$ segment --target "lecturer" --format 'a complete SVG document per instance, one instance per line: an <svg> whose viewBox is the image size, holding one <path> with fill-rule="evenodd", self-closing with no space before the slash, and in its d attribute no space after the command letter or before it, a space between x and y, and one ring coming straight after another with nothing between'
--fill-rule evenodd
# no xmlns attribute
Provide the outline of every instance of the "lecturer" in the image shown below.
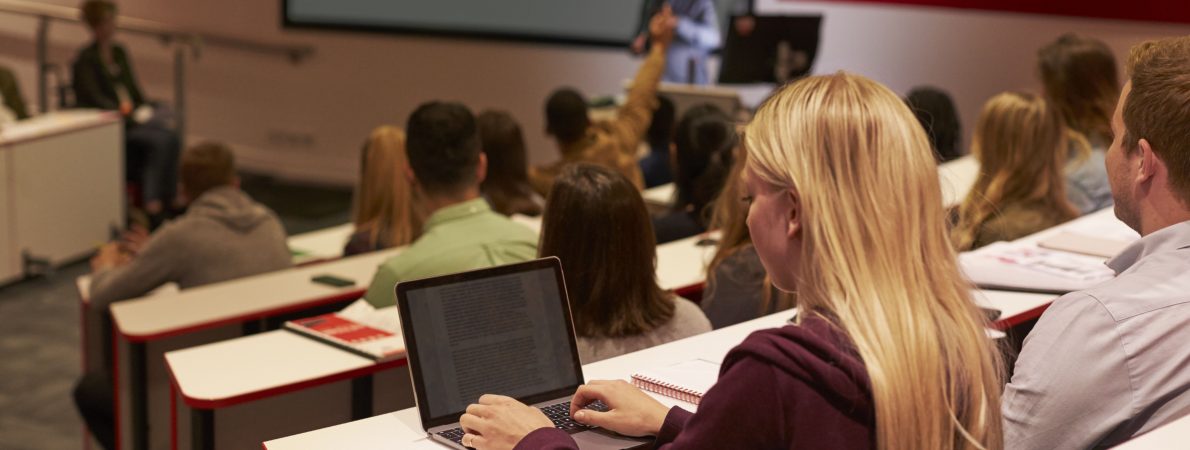
<svg viewBox="0 0 1190 450"><path fill-rule="evenodd" d="M712 0L645 0L639 30L631 45L632 51L638 55L645 52L648 42L648 19L654 16L664 4L669 4L678 21L673 40L669 48L662 81L698 84L709 84L709 75L707 69L707 62L710 52L718 48L721 40L716 11Z"/></svg>

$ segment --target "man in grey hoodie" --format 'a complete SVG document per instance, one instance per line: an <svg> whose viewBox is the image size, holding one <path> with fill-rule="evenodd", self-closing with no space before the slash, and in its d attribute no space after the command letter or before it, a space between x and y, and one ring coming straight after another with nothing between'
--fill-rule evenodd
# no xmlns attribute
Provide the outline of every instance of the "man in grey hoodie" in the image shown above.
<svg viewBox="0 0 1190 450"><path fill-rule="evenodd" d="M274 213L242 192L235 171L233 154L225 145L214 143L203 143L187 149L182 155L179 169L181 193L191 201L187 212L176 220L164 225L151 235L104 245L91 262L93 272L90 292L93 311L106 317L111 303L141 296L168 282L177 283L181 289L283 269L292 266L284 229ZM89 429L104 448L114 448L114 422L109 361L105 361L105 371L87 374L76 387L74 393L75 402Z"/></svg>
<svg viewBox="0 0 1190 450"><path fill-rule="evenodd" d="M92 260L91 302L101 311L113 302L141 296L168 282L177 283L181 289L287 268L292 264L285 231L276 215L266 207L256 202L239 189L232 152L225 145L214 143L202 143L186 150L182 156L179 171L182 194L192 200L186 213L176 220L164 225L142 243L135 239L123 245L112 243L105 245Z"/></svg>

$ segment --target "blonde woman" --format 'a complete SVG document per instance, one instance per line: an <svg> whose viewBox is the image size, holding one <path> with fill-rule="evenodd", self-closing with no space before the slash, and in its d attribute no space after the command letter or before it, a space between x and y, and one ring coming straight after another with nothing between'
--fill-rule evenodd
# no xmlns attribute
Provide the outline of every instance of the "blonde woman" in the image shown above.
<svg viewBox="0 0 1190 450"><path fill-rule="evenodd" d="M1014 240L1077 217L1080 211L1067 199L1063 170L1070 141L1080 146L1082 138L1064 126L1057 110L1042 97L1025 93L1007 92L995 96L986 103L975 130L971 152L980 164L980 174L967 197L957 210L956 222L951 234L955 247L961 251L980 247L998 241Z"/></svg>
<svg viewBox="0 0 1190 450"><path fill-rule="evenodd" d="M707 284L700 305L715 329L721 328L794 307L796 303L796 294L776 290L767 274L752 243L746 223L747 214L746 205L741 199L745 190L742 177L746 159L741 153L735 161L722 191L714 203L710 223L711 228L720 230L721 234L716 252L708 266Z"/></svg>
<svg viewBox="0 0 1190 450"><path fill-rule="evenodd" d="M631 435L656 435L659 448L766 448L999 449L1002 445L998 394L1003 384L999 355L983 332L984 321L958 271L955 254L947 239L936 165L926 136L907 107L889 89L861 76L842 73L802 79L784 88L762 106L746 131L748 227L759 256L778 289L798 292L799 313L794 324L753 334L725 356L718 383L703 397L696 414L665 406L623 381L595 381L578 389L572 403L575 420ZM485 395L461 417L465 444L478 448L576 448L572 440L538 411L506 397ZM578 409L597 399L611 407L606 413Z"/></svg>
<svg viewBox="0 0 1190 450"><path fill-rule="evenodd" d="M361 176L353 201L353 222L355 230L345 248L345 256L405 245L411 242L419 235L424 219L414 195L414 190L406 174L409 168L405 148L405 133L396 127L380 126L372 132L362 151Z"/></svg>

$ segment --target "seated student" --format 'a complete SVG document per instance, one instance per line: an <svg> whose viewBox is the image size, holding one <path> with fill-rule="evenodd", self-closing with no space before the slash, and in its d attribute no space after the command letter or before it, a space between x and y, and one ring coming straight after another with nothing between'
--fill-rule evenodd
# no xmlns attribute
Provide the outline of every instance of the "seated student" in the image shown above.
<svg viewBox="0 0 1190 450"><path fill-rule="evenodd" d="M152 107L147 104L132 68L129 54L122 45L113 41L117 9L115 4L107 0L88 0L81 6L82 18L93 38L91 43L79 51L72 67L72 86L78 107L119 111L125 117L126 171L129 178L140 181L142 206L149 217L150 225L155 228L164 219L168 208L181 206L174 204L177 179L177 161L180 145L179 138L175 132L152 120Z"/></svg>
<svg viewBox="0 0 1190 450"><path fill-rule="evenodd" d="M938 162L944 162L954 160L964 155L960 147L961 125L957 110L950 95L940 89L928 86L921 86L911 90L906 97L906 102L926 131Z"/></svg>
<svg viewBox="0 0 1190 450"><path fill-rule="evenodd" d="M1064 127L1057 111L1042 98L1031 94L1009 92L996 95L986 103L973 136L972 153L980 165L979 174L969 194L957 208L957 219L951 235L957 249L963 251L981 247L996 241L1011 241L1051 227L1077 217L1080 213L1067 199L1062 169L1071 139L1079 139Z"/></svg>
<svg viewBox="0 0 1190 450"><path fill-rule="evenodd" d="M232 151L223 144L208 142L193 146L184 152L179 169L183 196L191 200L185 214L166 224L146 238L135 238L124 246L114 243L103 246L92 260L91 303L101 309L116 301L141 296L166 283L175 282L182 289L286 268L292 266L292 257L288 249L284 227L272 211L252 199L240 189Z"/></svg>
<svg viewBox="0 0 1190 450"><path fill-rule="evenodd" d="M998 449L1001 445L999 395L1002 380L999 354L985 335L986 320L973 302L946 234L940 187L929 142L907 106L890 90L862 76L841 73L798 80L765 102L746 131L748 226L760 257L778 289L798 292L799 311L793 324L754 333L724 357L718 382L703 396L696 413L665 406L624 381L593 381L579 388L573 399L571 413L577 421L629 435L656 435L658 448L765 448ZM462 415L463 444L478 448L578 448L539 411L502 396L484 395ZM580 409L597 399L611 408L606 413Z"/></svg>
<svg viewBox="0 0 1190 450"><path fill-rule="evenodd" d="M480 187L484 196L495 211L508 216L519 214L534 217L541 215L544 199L534 191L529 183L528 174L527 152L521 127L508 112L488 110L481 113L477 118L477 123L482 150L486 156L488 163L488 172Z"/></svg>
<svg viewBox="0 0 1190 450"><path fill-rule="evenodd" d="M6 67L0 66L0 124L10 123L25 119L29 117L16 77L10 69Z"/></svg>
<svg viewBox="0 0 1190 450"><path fill-rule="evenodd" d="M344 255L351 255L410 244L420 232L424 218L414 194L414 188L407 175L409 168L405 148L405 133L398 128L390 126L380 126L372 132L362 151L360 178L353 200L353 220L354 230L344 249Z"/></svg>
<svg viewBox="0 0 1190 450"><path fill-rule="evenodd" d="M392 306L396 302L394 287L397 282L530 260L536 257L538 236L531 230L493 211L480 192L480 186L486 174L487 159L481 151L475 118L465 106L457 103L429 102L418 107L408 119L406 150L416 192L427 217L421 235L403 252L380 265L364 298L374 307Z"/></svg>
<svg viewBox="0 0 1190 450"><path fill-rule="evenodd" d="M239 189L232 151L219 143L202 143L187 149L181 157L180 175L182 196L191 199L185 215L165 224L148 236L139 236L134 232L123 246L113 243L103 246L91 261L92 275L90 294L92 309L106 315L107 308L113 302L141 296L166 283L173 282L183 289L283 269L292 266L292 258L287 246L285 230L275 214L266 207L254 201ZM75 388L74 398L88 428L104 448L114 448L114 428L112 388L109 366L104 372L86 374Z"/></svg>
<svg viewBox="0 0 1190 450"><path fill-rule="evenodd" d="M646 156L640 159L639 164L646 188L651 188L673 182L670 151L674 124L676 120L673 102L667 97L658 95L658 107L654 112L646 136L649 152Z"/></svg>
<svg viewBox="0 0 1190 450"><path fill-rule="evenodd" d="M656 252L647 210L639 193L629 181L616 172L600 166L580 163L566 167L553 185L543 221L540 256L556 256L561 260L572 311L580 358L586 364L712 330L711 325L697 305L662 289L656 284Z"/></svg>
<svg viewBox="0 0 1190 450"><path fill-rule="evenodd" d="M665 62L666 50L673 38L676 20L667 6L651 20L649 29L654 43L649 55L642 64L634 80L625 104L620 107L614 120L592 123L589 119L586 100L575 89L565 88L554 91L545 104L547 132L554 138L561 153L561 160L549 165L533 167L530 171L530 179L534 189L541 195L547 195L555 179L564 167L575 162L585 162L597 164L617 170L631 181L639 190L644 184L636 158L638 146L651 121L656 99L656 92Z"/></svg>
<svg viewBox="0 0 1190 450"><path fill-rule="evenodd" d="M1110 124L1112 112L1120 93L1116 61L1110 49L1102 41L1067 33L1038 51L1038 69L1047 99L1061 115L1068 127L1081 134L1090 145L1089 151L1084 145L1072 146L1065 168L1067 188L1066 195L1083 215L1112 205L1112 196L1105 168L1105 152L1112 140Z"/></svg>
<svg viewBox="0 0 1190 450"><path fill-rule="evenodd" d="M722 233L716 252L708 266L706 286L700 305L715 329L721 328L791 308L796 306L796 294L778 290L772 284L751 241L746 222L747 216L746 205L742 199L745 188L741 177L746 161L742 154L735 162L723 190L715 201L711 224Z"/></svg>
<svg viewBox="0 0 1190 450"><path fill-rule="evenodd" d="M708 214L707 207L719 193L731 167L733 150L738 140L735 131L735 125L727 115L712 104L701 104L688 109L678 124L674 141L673 165L675 169L675 186L676 198L671 211L652 220L657 242L661 244L696 235L707 230Z"/></svg>
<svg viewBox="0 0 1190 450"><path fill-rule="evenodd" d="M1026 338L1003 398L1005 449L1109 448L1189 414L1190 410L1190 304L1187 297L1190 285L1190 171L1190 107L1190 35L1143 43L1132 48L1126 67L1131 78L1124 87L1111 120L1114 139L1105 155L1116 216L1143 236L1106 263L1118 276L1093 288L1065 295L1052 303Z"/></svg>

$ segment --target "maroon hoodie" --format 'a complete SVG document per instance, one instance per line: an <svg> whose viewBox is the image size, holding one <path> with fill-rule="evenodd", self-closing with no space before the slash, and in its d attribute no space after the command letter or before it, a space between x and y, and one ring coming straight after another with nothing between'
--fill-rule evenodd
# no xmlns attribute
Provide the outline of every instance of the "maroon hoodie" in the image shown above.
<svg viewBox="0 0 1190 450"><path fill-rule="evenodd" d="M801 324L757 331L728 353L722 365L718 382L704 396L695 414L676 407L670 410L656 440L657 449L716 449L737 448L760 449L867 449L875 447L875 425L873 399L866 369L847 338L827 321L816 316L806 316ZM578 449L577 444L564 432L551 427L530 432L515 449Z"/></svg>

